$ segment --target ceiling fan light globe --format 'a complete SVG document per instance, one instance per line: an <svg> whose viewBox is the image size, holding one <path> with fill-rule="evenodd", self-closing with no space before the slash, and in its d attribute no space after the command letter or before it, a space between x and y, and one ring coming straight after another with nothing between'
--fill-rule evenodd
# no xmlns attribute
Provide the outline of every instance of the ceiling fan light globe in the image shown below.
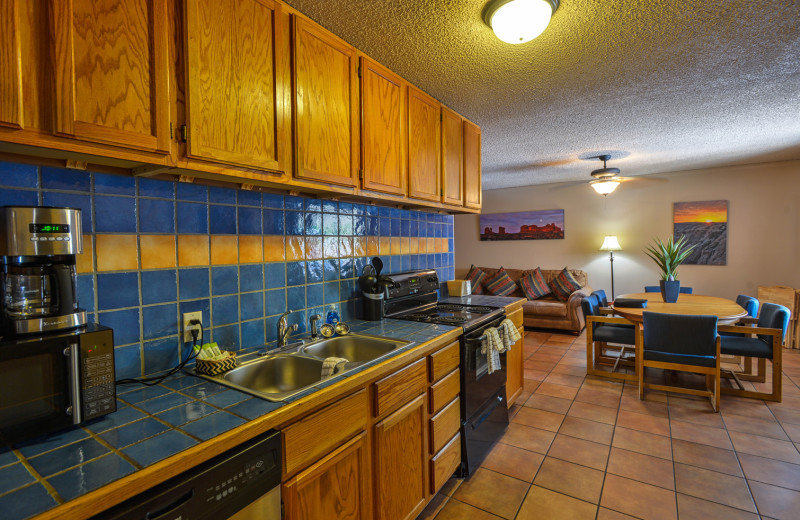
<svg viewBox="0 0 800 520"><path fill-rule="evenodd" d="M599 194L603 195L607 195L611 193L616 190L620 183L620 181L615 179L606 179L602 180L598 180L590 182L591 187Z"/></svg>
<svg viewBox="0 0 800 520"><path fill-rule="evenodd" d="M546 0L512 0L505 3L501 1L495 2L502 5L495 8L490 7L487 22L499 39L510 44L521 44L536 38L547 28L552 15L555 10L552 4Z"/></svg>

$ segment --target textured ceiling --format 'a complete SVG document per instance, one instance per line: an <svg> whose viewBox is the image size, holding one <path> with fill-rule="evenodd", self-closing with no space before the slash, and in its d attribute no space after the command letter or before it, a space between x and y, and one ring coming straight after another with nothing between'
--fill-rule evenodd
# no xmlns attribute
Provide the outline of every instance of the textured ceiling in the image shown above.
<svg viewBox="0 0 800 520"><path fill-rule="evenodd" d="M800 0L563 0L543 35L523 45L509 45L498 40L480 18L485 0L288 0L288 3L482 127L484 189L590 179L588 172L601 166L600 161L586 159L606 152L613 156L609 164L629 176L800 158Z"/></svg>

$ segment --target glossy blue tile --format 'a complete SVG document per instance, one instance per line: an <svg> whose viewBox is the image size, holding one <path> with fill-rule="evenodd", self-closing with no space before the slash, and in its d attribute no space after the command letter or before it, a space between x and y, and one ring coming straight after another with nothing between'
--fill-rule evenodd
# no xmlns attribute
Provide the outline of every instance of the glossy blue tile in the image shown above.
<svg viewBox="0 0 800 520"><path fill-rule="evenodd" d="M181 428L190 434L203 440L207 440L219 434L229 430L246 422L239 417L223 411L221 411L207 416L185 425Z"/></svg>
<svg viewBox="0 0 800 520"><path fill-rule="evenodd" d="M353 258L341 258L340 261L340 272L341 278L354 278L354 262Z"/></svg>
<svg viewBox="0 0 800 520"><path fill-rule="evenodd" d="M196 440L180 432L173 430L169 431L123 450L126 455L130 457L142 466L146 466L175 454L197 444Z"/></svg>
<svg viewBox="0 0 800 520"><path fill-rule="evenodd" d="M22 463L18 463L4 468L0 471L0 496L12 490L34 482L36 480L25 467Z"/></svg>
<svg viewBox="0 0 800 520"><path fill-rule="evenodd" d="M117 388L118 398L129 404L134 404L170 393L169 389L158 386L151 386L143 387L139 385L118 385Z"/></svg>
<svg viewBox="0 0 800 520"><path fill-rule="evenodd" d="M210 296L209 273L209 268L191 268L187 269L178 269L179 289L179 295L182 300L201 298L206 298Z"/></svg>
<svg viewBox="0 0 800 520"><path fill-rule="evenodd" d="M306 262L307 266L307 283L315 283L323 281L323 260L317 260L315 261L310 261Z"/></svg>
<svg viewBox="0 0 800 520"><path fill-rule="evenodd" d="M245 292L259 290L263 290L263 268L262 264L253 264L251 265L240 265L239 270L239 292Z"/></svg>
<svg viewBox="0 0 800 520"><path fill-rule="evenodd" d="M191 397L199 399L205 399L209 396L222 391L227 390L227 387L205 380L203 380L199 385L195 385L189 388L182 390L182 393L189 395Z"/></svg>
<svg viewBox="0 0 800 520"><path fill-rule="evenodd" d="M371 259L363 257L354 258L354 276L360 276L363 271L364 266L368 264Z"/></svg>
<svg viewBox="0 0 800 520"><path fill-rule="evenodd" d="M135 195L135 178L128 176L108 174L98 173L94 173L94 189L95 193L111 194L133 196Z"/></svg>
<svg viewBox="0 0 800 520"><path fill-rule="evenodd" d="M138 403L137 406L151 414L155 414L159 412L187 404L193 400L193 397L183 395L174 392L170 392L161 396Z"/></svg>
<svg viewBox="0 0 800 520"><path fill-rule="evenodd" d="M384 217L380 217L380 228L379 232L380 236L384 236L386 237L391 236L391 219Z"/></svg>
<svg viewBox="0 0 800 520"><path fill-rule="evenodd" d="M134 472L135 468L121 457L112 453L103 457L51 478L47 479L64 500L70 500L129 474Z"/></svg>
<svg viewBox="0 0 800 520"><path fill-rule="evenodd" d="M226 409L228 411L248 419L254 419L279 408L285 404L283 403L275 403L257 398L251 398L247 400L234 405Z"/></svg>
<svg viewBox="0 0 800 520"><path fill-rule="evenodd" d="M271 290L265 291L265 316L271 316L283 313L287 310L286 295L286 289L277 289L275 290Z"/></svg>
<svg viewBox="0 0 800 520"><path fill-rule="evenodd" d="M323 216L323 234L326 236L334 236L339 234L339 229L338 214L325 213Z"/></svg>
<svg viewBox="0 0 800 520"><path fill-rule="evenodd" d="M277 209L267 209L262 212L263 224L263 233L267 235L284 235L284 211Z"/></svg>
<svg viewBox="0 0 800 520"><path fill-rule="evenodd" d="M54 190L90 191L91 181L90 172L63 168L49 167L41 167L41 185L43 189Z"/></svg>
<svg viewBox="0 0 800 520"><path fill-rule="evenodd" d="M240 348L239 327L237 324L215 327L212 331L213 335L213 341L217 342L221 350L226 350L235 351Z"/></svg>
<svg viewBox="0 0 800 520"><path fill-rule="evenodd" d="M237 266L223 266L221 267L213 267L211 272L212 282L212 295L223 295L236 293L238 288L238 270Z"/></svg>
<svg viewBox="0 0 800 520"><path fill-rule="evenodd" d="M102 433L99 436L113 447L119 449L156 435L168 429L168 426L152 418L148 417Z"/></svg>
<svg viewBox="0 0 800 520"><path fill-rule="evenodd" d="M302 211L304 208L304 204L305 198L301 197L293 196L284 196L284 205L286 209L297 210Z"/></svg>
<svg viewBox="0 0 800 520"><path fill-rule="evenodd" d="M286 265L286 276L287 286L292 286L301 285L306 283L306 271L305 262L288 262Z"/></svg>
<svg viewBox="0 0 800 520"><path fill-rule="evenodd" d="M264 264L264 275L265 289L277 288L286 286L286 264L282 262L277 262L275 263L268 263Z"/></svg>
<svg viewBox="0 0 800 520"><path fill-rule="evenodd" d="M338 213L338 202L331 200L324 200L322 206L322 211L326 213Z"/></svg>
<svg viewBox="0 0 800 520"><path fill-rule="evenodd" d="M376 216L365 216L367 226L366 227L366 234L369 236L380 236L380 218Z"/></svg>
<svg viewBox="0 0 800 520"><path fill-rule="evenodd" d="M407 271L411 270L410 256L408 255L403 255L401 258L401 270L403 271Z"/></svg>
<svg viewBox="0 0 800 520"><path fill-rule="evenodd" d="M119 405L117 411L99 418L90 421L84 425L95 433L99 433L119 427L146 417L144 413L130 406Z"/></svg>
<svg viewBox="0 0 800 520"><path fill-rule="evenodd" d="M360 292L355 291L357 287L355 280L342 280L340 283L340 300L346 300L354 298L360 295Z"/></svg>
<svg viewBox="0 0 800 520"><path fill-rule="evenodd" d="M86 438L90 435L80 428L76 427L37 437L20 443L16 446L22 455L29 458L37 455L78 441Z"/></svg>
<svg viewBox="0 0 800 520"><path fill-rule="evenodd" d="M390 218L391 216L391 208L390 208L386 206L379 206L378 209L378 213L380 217L385 218Z"/></svg>
<svg viewBox="0 0 800 520"><path fill-rule="evenodd" d="M359 215L353 215L353 234L356 236L366 236L367 232L366 217Z"/></svg>
<svg viewBox="0 0 800 520"><path fill-rule="evenodd" d="M339 261L336 259L328 259L324 261L324 281L338 280L340 271L339 268Z"/></svg>
<svg viewBox="0 0 800 520"><path fill-rule="evenodd" d="M265 325L266 343L272 343L272 347L274 348L274 343L277 338L277 327L279 316L273 316L265 318Z"/></svg>
<svg viewBox="0 0 800 520"><path fill-rule="evenodd" d="M29 458L28 461L37 472L44 477L51 475L82 463L108 453L108 449L93 438L88 438L44 454Z"/></svg>
<svg viewBox="0 0 800 520"><path fill-rule="evenodd" d="M306 312L303 310L295 310L288 316L288 320L289 326L297 324L297 331L292 334L295 336L306 333L307 327Z"/></svg>
<svg viewBox="0 0 800 520"><path fill-rule="evenodd" d="M236 206L231 206L209 205L210 234L236 234Z"/></svg>
<svg viewBox="0 0 800 520"><path fill-rule="evenodd" d="M141 272L141 288L142 304L146 305L151 304L177 301L177 275L174 269L169 270L145 271Z"/></svg>
<svg viewBox="0 0 800 520"><path fill-rule="evenodd" d="M305 235L322 235L322 214L314 212L306 212L305 215Z"/></svg>
<svg viewBox="0 0 800 520"><path fill-rule="evenodd" d="M229 324L238 321L238 297L235 295L228 296L216 297L212 299L212 318L214 326Z"/></svg>
<svg viewBox="0 0 800 520"><path fill-rule="evenodd" d="M351 203L343 202L339 202L339 212L343 214L354 214L354 205Z"/></svg>
<svg viewBox="0 0 800 520"><path fill-rule="evenodd" d="M117 273L97 274L98 294L98 305L100 310L105 310L136 306L139 304L139 296L138 273L132 272L128 273Z"/></svg>
<svg viewBox="0 0 800 520"><path fill-rule="evenodd" d="M176 183L171 181L160 180L144 178L140 178L138 181L138 195L142 197L150 197L175 199L175 193Z"/></svg>
<svg viewBox="0 0 800 520"><path fill-rule="evenodd" d="M77 275L77 287L78 305L82 308L90 312L96 311L95 304L94 279L93 275Z"/></svg>
<svg viewBox="0 0 800 520"><path fill-rule="evenodd" d="M178 233L191 233L208 234L208 206L205 204L185 202L177 202L177 229Z"/></svg>
<svg viewBox="0 0 800 520"><path fill-rule="evenodd" d="M10 448L4 446L4 447L0 448L0 467L4 467L19 461L18 457L14 453Z"/></svg>
<svg viewBox="0 0 800 520"><path fill-rule="evenodd" d="M402 221L398 219L391 219L391 236L396 237L400 237L401 235L401 223Z"/></svg>
<svg viewBox="0 0 800 520"><path fill-rule="evenodd" d="M418 237L419 235L419 221L415 220L410 220L409 223L409 236L414 237Z"/></svg>
<svg viewBox="0 0 800 520"><path fill-rule="evenodd" d="M302 309L306 307L306 296L305 292L306 286L302 285L303 286L291 287L287 288L287 301L288 309L295 310Z"/></svg>
<svg viewBox="0 0 800 520"><path fill-rule="evenodd" d="M141 233L175 233L175 209L174 202L166 200L139 199L138 203L139 223L139 229Z"/></svg>
<svg viewBox="0 0 800 520"><path fill-rule="evenodd" d="M265 342L265 327L263 319L241 322L241 347L245 348L262 346Z"/></svg>
<svg viewBox="0 0 800 520"><path fill-rule="evenodd" d="M319 283L320 284L311 284L306 286L306 293L307 307L318 307L323 305L324 301L324 289L323 284Z"/></svg>
<svg viewBox="0 0 800 520"><path fill-rule="evenodd" d="M187 374L178 373L170 377L160 384L176 390L182 390L201 383L205 380L195 376Z"/></svg>
<svg viewBox="0 0 800 520"><path fill-rule="evenodd" d="M67 207L81 209L81 221L83 233L91 233L93 229L92 226L92 204L90 195L61 193L53 192L43 192L42 197L42 204L46 206ZM11 204L19 204L23 201L18 201Z"/></svg>
<svg viewBox="0 0 800 520"><path fill-rule="evenodd" d="M402 219L400 222L400 236L406 237L410 236L410 220L406 219Z"/></svg>
<svg viewBox="0 0 800 520"><path fill-rule="evenodd" d="M174 426L179 426L198 419L217 410L201 401L193 401L187 404L157 414L158 418Z"/></svg>
<svg viewBox="0 0 800 520"><path fill-rule="evenodd" d="M415 270L420 268L419 263L419 255L410 255L410 268L411 270Z"/></svg>
<svg viewBox="0 0 800 520"><path fill-rule="evenodd" d="M179 327L180 319L177 313L177 303L144 307L142 308L142 317L143 339L147 340L155 338L161 338L167 336L176 336L179 331ZM149 374L148 351L147 344L145 346L145 362L147 371ZM177 348L177 341L173 338L169 338L171 342L176 344L174 348Z"/></svg>
<svg viewBox="0 0 800 520"><path fill-rule="evenodd" d="M272 194L266 193L262 193L262 207L267 208L271 208L282 209L284 206L284 199L283 195Z"/></svg>
<svg viewBox="0 0 800 520"><path fill-rule="evenodd" d="M238 229L239 234L254 234L258 235L262 234L262 216L260 208L239 207L237 212L238 214Z"/></svg>
<svg viewBox="0 0 800 520"><path fill-rule="evenodd" d="M0 162L0 171L2 171L2 175L0 175L0 185L3 186L27 188L34 188L38 187L38 167L34 165L10 162Z"/></svg>
<svg viewBox="0 0 800 520"><path fill-rule="evenodd" d="M322 200L318 199L310 198L304 198L304 210L308 212L322 212Z"/></svg>
<svg viewBox="0 0 800 520"><path fill-rule="evenodd" d="M285 211L285 234L296 236L303 235L305 226L304 213L296 211Z"/></svg>
<svg viewBox="0 0 800 520"><path fill-rule="evenodd" d="M340 301L339 296L339 282L335 281L333 282L328 282L324 283L324 300L325 304L334 303Z"/></svg>
<svg viewBox="0 0 800 520"><path fill-rule="evenodd" d="M341 235L348 236L353 235L353 217L350 215L339 215L339 234Z"/></svg>
<svg viewBox="0 0 800 520"><path fill-rule="evenodd" d="M237 196L238 190L226 188L214 187L209 187L209 203L228 204L237 204Z"/></svg>
<svg viewBox="0 0 800 520"><path fill-rule="evenodd" d="M47 491L41 483L36 484L20 489L12 493L0 496L0 511L10 519L18 519L31 517L58 505L55 500Z"/></svg>
<svg viewBox="0 0 800 520"><path fill-rule="evenodd" d="M220 408L224 408L248 399L252 396L235 390L227 390L208 397L207 402Z"/></svg>
<svg viewBox="0 0 800 520"><path fill-rule="evenodd" d="M11 206L17 206L21 205L28 206L40 206L39 201L38 192L33 190L7 189L0 189L0 206L8 205Z"/></svg>
<svg viewBox="0 0 800 520"><path fill-rule="evenodd" d="M375 205L370 204L370 205L365 206L365 214L369 215L370 216L379 216L380 214L380 207Z"/></svg>
<svg viewBox="0 0 800 520"><path fill-rule="evenodd" d="M187 301L181 300L179 303L179 315L182 315L187 312L202 312L202 322L204 328L208 328L211 323L210 319L211 315L211 303L210 299L205 298L201 299Z"/></svg>
<svg viewBox="0 0 800 520"><path fill-rule="evenodd" d="M127 197L95 195L94 200L95 224L95 230L99 232L128 233L132 233L136 232L136 222L135 199Z"/></svg>
<svg viewBox="0 0 800 520"><path fill-rule="evenodd" d="M264 316L264 296L263 292L259 291L258 292L244 293L240 294L240 319L244 321L259 318Z"/></svg>
<svg viewBox="0 0 800 520"><path fill-rule="evenodd" d="M114 329L114 341L115 345L123 345L140 341L139 320L139 308L126 310L99 312L99 319L100 323Z"/></svg>
<svg viewBox="0 0 800 520"><path fill-rule="evenodd" d="M179 182L177 185L176 199L181 200L199 202L208 202L208 188L205 186Z"/></svg>
<svg viewBox="0 0 800 520"><path fill-rule="evenodd" d="M118 379L122 379L138 377L142 376L141 361L141 348L139 344L122 347L115 346L114 350L115 364L115 374Z"/></svg>
<svg viewBox="0 0 800 520"><path fill-rule="evenodd" d="M401 217L401 210L397 208L389 208L389 216L394 219L402 218Z"/></svg>
<svg viewBox="0 0 800 520"><path fill-rule="evenodd" d="M240 190L238 193L238 204L244 206L250 206L261 207L262 202L261 193L256 191Z"/></svg>

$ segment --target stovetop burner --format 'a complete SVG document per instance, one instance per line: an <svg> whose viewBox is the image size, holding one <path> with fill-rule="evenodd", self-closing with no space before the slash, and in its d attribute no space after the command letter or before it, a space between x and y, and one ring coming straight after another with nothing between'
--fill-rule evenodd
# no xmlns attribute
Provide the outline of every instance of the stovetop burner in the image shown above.
<svg viewBox="0 0 800 520"><path fill-rule="evenodd" d="M450 303L437 303L425 309L416 309L412 312L397 317L399 318L428 323L434 323L450 325L461 325L467 328L479 322L483 321L486 315L498 313L497 308L487 306L469 305Z"/></svg>
<svg viewBox="0 0 800 520"><path fill-rule="evenodd" d="M494 307L474 305L453 304L445 303L439 303L436 307L436 311L441 312L466 312L476 314L484 314L489 313L495 310Z"/></svg>

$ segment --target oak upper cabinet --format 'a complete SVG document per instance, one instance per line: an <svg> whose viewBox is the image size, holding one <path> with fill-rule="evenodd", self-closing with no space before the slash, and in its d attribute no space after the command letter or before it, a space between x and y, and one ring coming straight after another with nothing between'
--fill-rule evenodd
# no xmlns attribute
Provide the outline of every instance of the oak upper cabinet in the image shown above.
<svg viewBox="0 0 800 520"><path fill-rule="evenodd" d="M362 188L401 196L406 194L407 178L405 116L406 84L401 78L386 68L362 56L361 61L361 142L363 178Z"/></svg>
<svg viewBox="0 0 800 520"><path fill-rule="evenodd" d="M464 206L470 208L480 209L482 202L481 179L481 132L480 127L464 119L463 135L464 163Z"/></svg>
<svg viewBox="0 0 800 520"><path fill-rule="evenodd" d="M432 97L413 87L408 86L408 166L409 178L408 195L413 198L434 201L441 201L441 163L440 159L441 127L441 104Z"/></svg>
<svg viewBox="0 0 800 520"><path fill-rule="evenodd" d="M452 110L442 106L441 140L442 160L442 203L463 206L464 181L463 140L463 118Z"/></svg>
<svg viewBox="0 0 800 520"><path fill-rule="evenodd" d="M297 178L355 187L358 183L358 153L359 149L358 130L358 85L357 68L358 62L355 48L302 18L293 15L293 102L294 108L295 174Z"/></svg>
<svg viewBox="0 0 800 520"><path fill-rule="evenodd" d="M146 151L168 153L170 149L168 31L166 0L73 0L51 2L52 54L55 109L54 129L56 134L84 140L121 146Z"/></svg>
<svg viewBox="0 0 800 520"><path fill-rule="evenodd" d="M282 51L280 3L270 0L185 0L186 111L188 134L187 153L189 157L224 164L269 171L281 174L287 173L291 158L291 137L285 91L288 87L288 56Z"/></svg>
<svg viewBox="0 0 800 520"><path fill-rule="evenodd" d="M19 0L5 0L0 5L0 126L5 126L11 128L23 128L24 121L23 114L23 80L21 62L21 44L20 9Z"/></svg>

